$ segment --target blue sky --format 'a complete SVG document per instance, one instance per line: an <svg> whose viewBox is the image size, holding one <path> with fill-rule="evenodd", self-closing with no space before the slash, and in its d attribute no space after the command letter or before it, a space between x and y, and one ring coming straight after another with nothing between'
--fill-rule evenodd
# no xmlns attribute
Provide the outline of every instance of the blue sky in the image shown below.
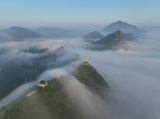
<svg viewBox="0 0 160 119"><path fill-rule="evenodd" d="M1 0L0 5L0 28L3 28L12 26L35 27L40 26L63 27L70 27L68 28L77 27L102 27L107 25L113 22L120 20L127 22L131 24L141 26L145 26L160 25L160 0Z"/></svg>

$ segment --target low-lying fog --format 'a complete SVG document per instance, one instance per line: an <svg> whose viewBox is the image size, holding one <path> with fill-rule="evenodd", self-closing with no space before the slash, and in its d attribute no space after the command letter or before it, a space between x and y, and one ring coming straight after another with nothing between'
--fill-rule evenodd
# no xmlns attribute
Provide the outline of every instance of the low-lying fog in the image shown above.
<svg viewBox="0 0 160 119"><path fill-rule="evenodd" d="M121 49L116 51L112 51L108 50L104 51L93 51L82 48L87 44L80 38L68 39L59 39L55 40L49 39L39 39L31 40L20 42L9 42L0 44L0 75L2 75L4 69L5 71L6 66L8 67L7 63L14 66L18 67L17 70L23 68L19 66L24 66L23 69L26 66L21 64L25 63L31 66L27 69L29 72L30 68L35 67L34 63L37 61L42 67L41 71L33 75L36 79L35 81L31 80L25 83L23 77L23 85L14 90L11 94L0 100L0 108L8 103L15 98L25 90L33 85L37 84L41 80L48 80L57 76L65 75L71 73L82 61L87 61L96 68L98 72L102 75L109 84L111 89L109 96L109 105L108 109L110 114L113 119L160 119L160 112L159 114L160 107L160 57L160 35L153 33L149 34L145 37L140 39L138 43L133 43L129 44L130 50L125 50ZM37 48L47 50L40 53L30 51L29 49ZM5 81L0 79L0 84L2 87L3 83L6 83L6 87L3 87L4 91L7 90L7 85L11 84ZM29 73L23 72L24 74L29 75ZM10 67L12 71L15 67ZM61 47L63 45L64 49Z"/></svg>

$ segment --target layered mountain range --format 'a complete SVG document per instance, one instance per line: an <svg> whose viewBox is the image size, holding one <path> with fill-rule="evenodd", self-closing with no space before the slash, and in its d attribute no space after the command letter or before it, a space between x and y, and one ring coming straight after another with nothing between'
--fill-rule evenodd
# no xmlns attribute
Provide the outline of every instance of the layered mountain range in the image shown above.
<svg viewBox="0 0 160 119"><path fill-rule="evenodd" d="M76 33L72 33L68 30L56 27L40 27L33 29L33 31L39 34L41 34L47 38L54 38L52 39L59 38L65 38L74 37L74 34Z"/></svg>
<svg viewBox="0 0 160 119"><path fill-rule="evenodd" d="M16 41L22 41L26 39L37 38L41 38L45 36L36 33L32 31L22 27L14 27L16 26L12 27L6 29L0 30L0 40L7 41L13 40Z"/></svg>
<svg viewBox="0 0 160 119"><path fill-rule="evenodd" d="M113 49L117 49L122 48L124 47L119 47L119 46L131 41L137 41L137 39L130 33L125 33L119 30L120 31L117 31L108 35L100 40L96 41L91 43L88 47L93 50L100 50Z"/></svg>
<svg viewBox="0 0 160 119"><path fill-rule="evenodd" d="M77 32L73 30L68 30L56 27L40 27L30 30L22 27L16 26L14 26L12 27L0 30L0 41L12 41L10 40L19 41L24 41L25 39L42 38L53 38L51 39L60 38L68 38L80 36L81 35ZM82 37L84 38L84 39L89 41L93 41L101 39L105 36L111 33L115 32L119 30L126 33L130 33L137 37L138 37L144 34L145 32L146 31L133 25L129 24L125 22L119 21L115 22L113 22L113 23L105 27L102 32L103 32L103 35L97 31L94 31L89 33Z"/></svg>

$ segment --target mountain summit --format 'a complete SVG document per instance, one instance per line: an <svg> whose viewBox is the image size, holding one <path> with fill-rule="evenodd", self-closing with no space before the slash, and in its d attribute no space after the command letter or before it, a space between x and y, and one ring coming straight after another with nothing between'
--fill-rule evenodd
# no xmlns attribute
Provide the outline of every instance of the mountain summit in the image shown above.
<svg viewBox="0 0 160 119"><path fill-rule="evenodd" d="M104 36L97 31L92 31L94 32L91 32L85 35L83 38L87 40L94 40L98 39L98 40L103 38Z"/></svg>
<svg viewBox="0 0 160 119"><path fill-rule="evenodd" d="M120 48L116 46L122 45L129 41L137 41L137 39L130 33L125 33L119 30L115 32L110 34L98 41L92 43L91 45L91 49L98 50L113 49L115 49Z"/></svg>
<svg viewBox="0 0 160 119"><path fill-rule="evenodd" d="M114 32L118 30L121 30L122 32L131 33L135 36L137 37L143 34L144 32L145 34L145 30L139 28L133 25L129 24L125 22L119 21L112 23L104 28L103 31L105 34L109 34Z"/></svg>

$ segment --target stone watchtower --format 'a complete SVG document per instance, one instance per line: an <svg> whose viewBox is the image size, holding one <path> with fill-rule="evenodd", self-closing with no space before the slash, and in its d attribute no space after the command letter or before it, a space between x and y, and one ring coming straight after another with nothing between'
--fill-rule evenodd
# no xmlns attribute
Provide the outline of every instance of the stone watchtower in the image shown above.
<svg viewBox="0 0 160 119"><path fill-rule="evenodd" d="M41 81L38 85L38 87L44 87L48 86L48 82L46 81L41 80Z"/></svg>
<svg viewBox="0 0 160 119"><path fill-rule="evenodd" d="M89 63L85 61L85 62L82 64L86 66L90 64Z"/></svg>

